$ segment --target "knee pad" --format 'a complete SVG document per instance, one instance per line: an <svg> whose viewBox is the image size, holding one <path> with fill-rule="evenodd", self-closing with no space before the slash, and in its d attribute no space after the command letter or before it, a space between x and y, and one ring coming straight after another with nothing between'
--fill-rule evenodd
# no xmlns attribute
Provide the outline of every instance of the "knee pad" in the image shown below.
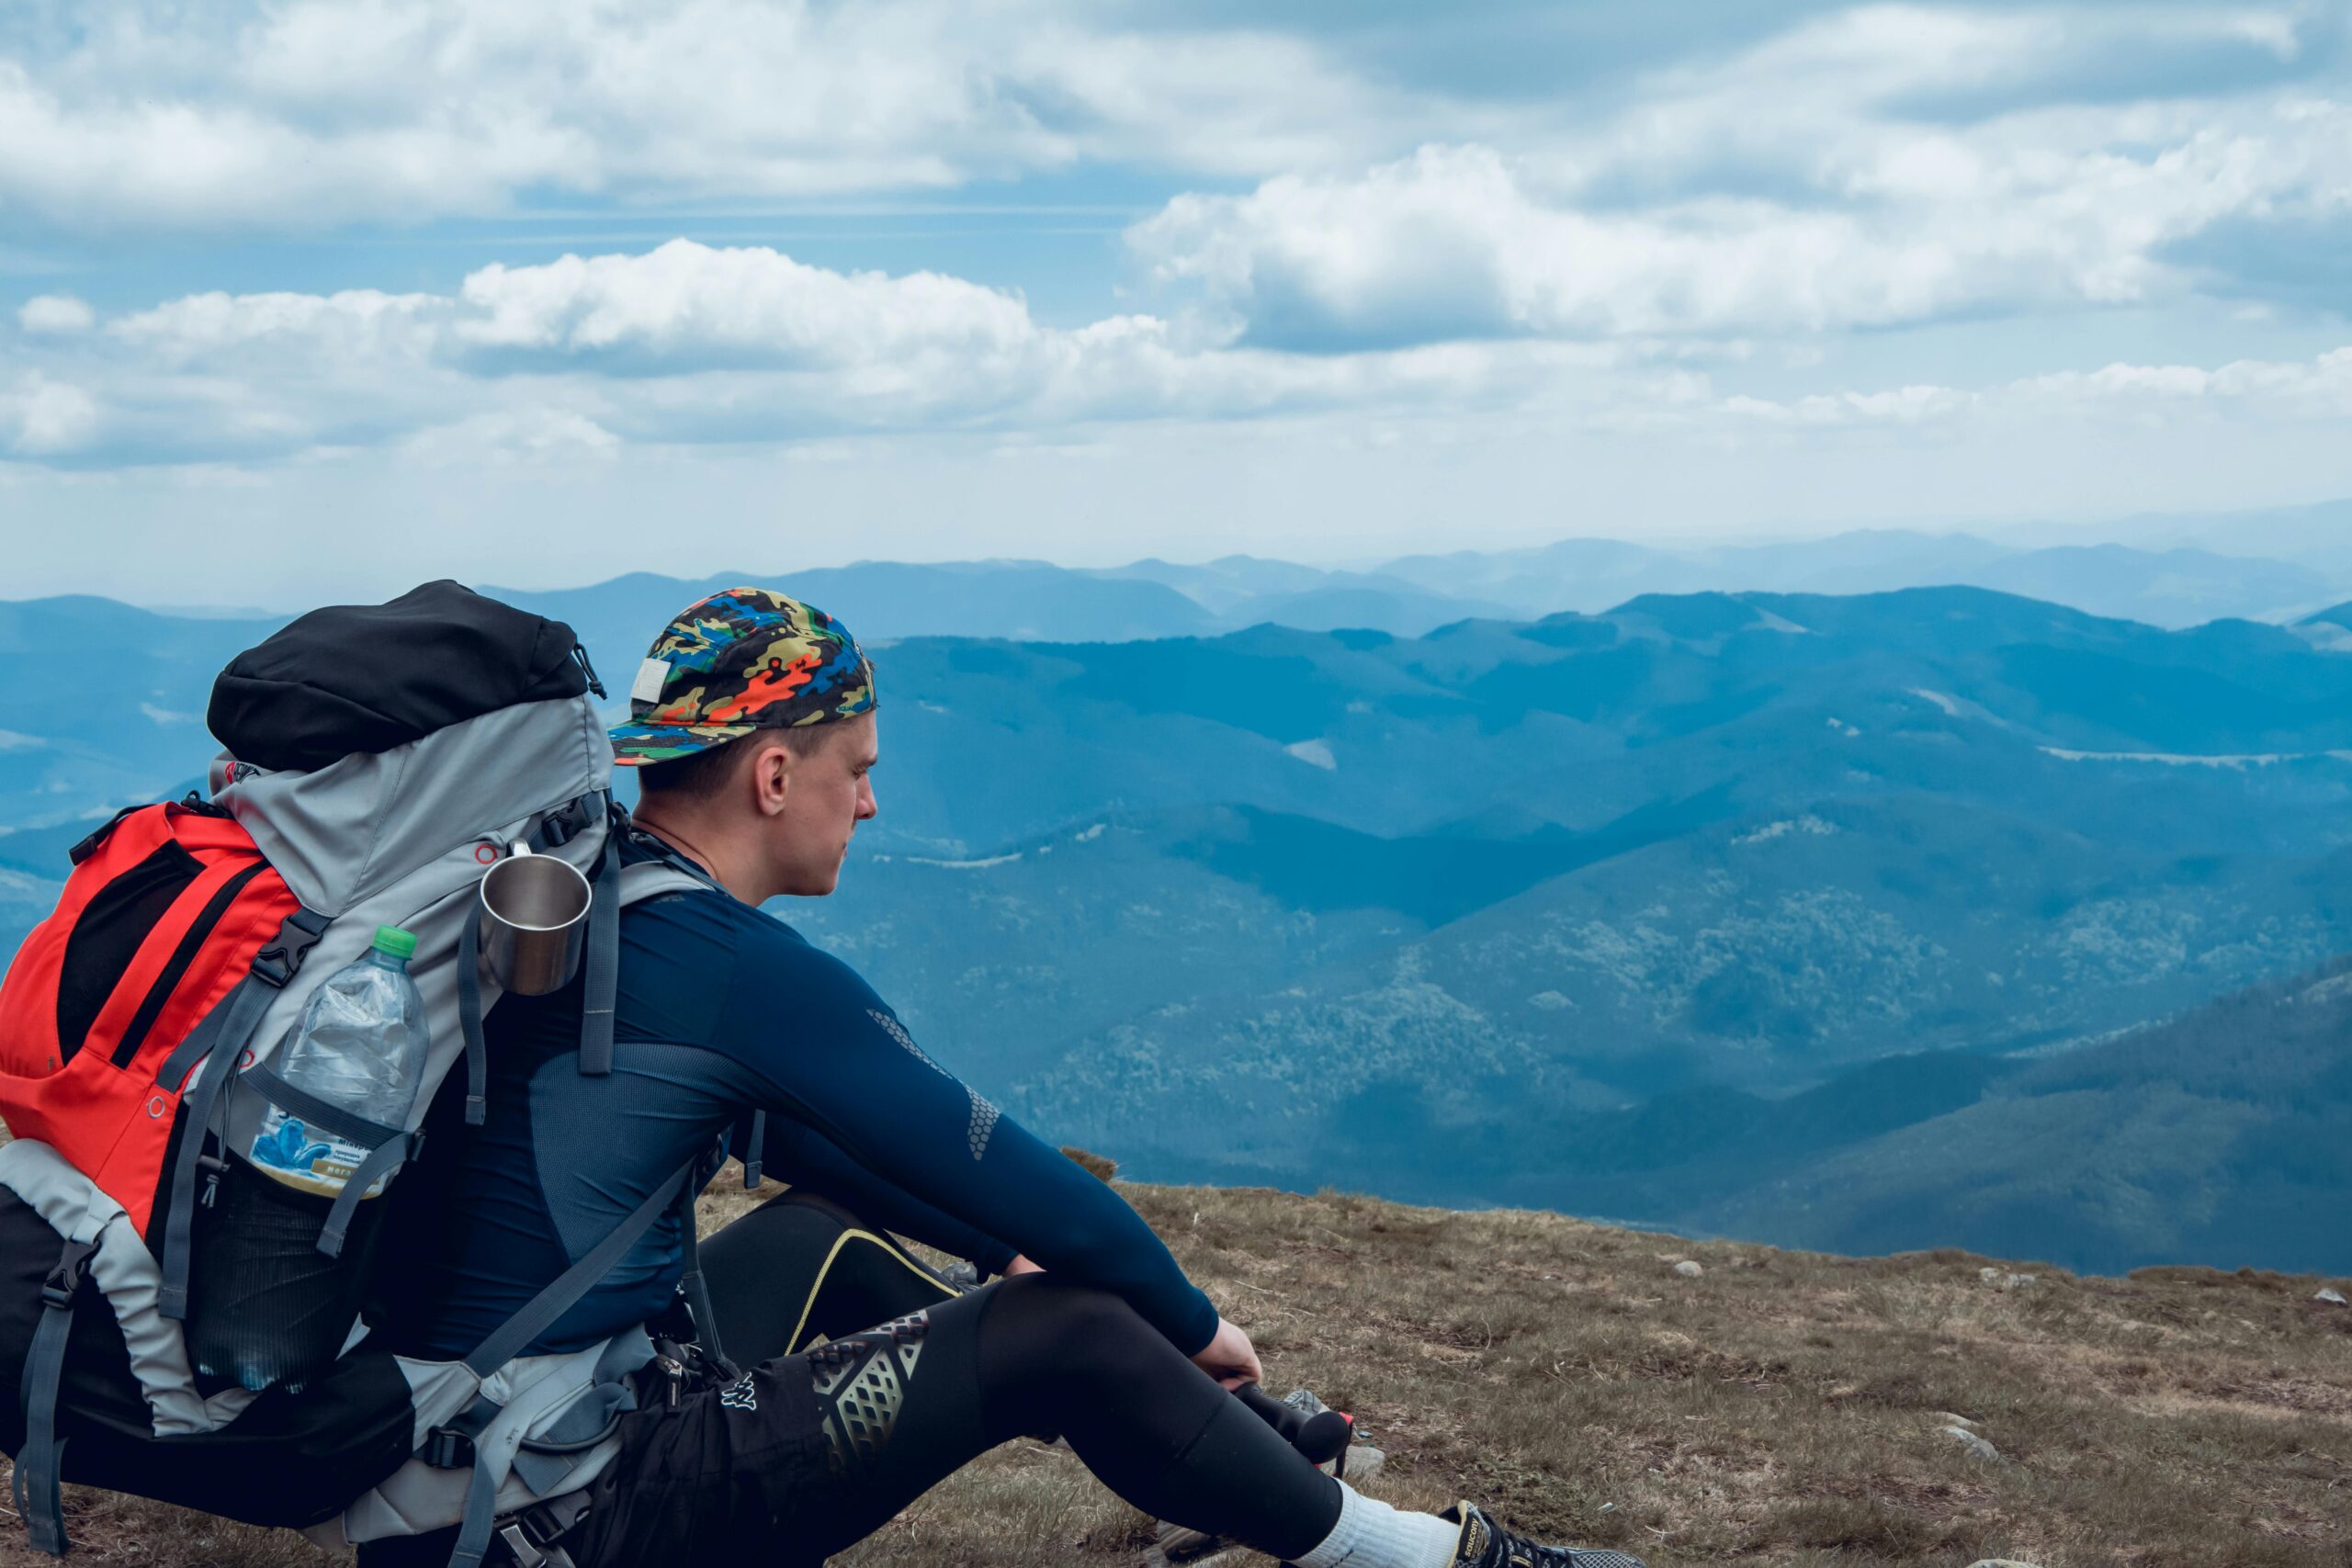
<svg viewBox="0 0 2352 1568"><path fill-rule="evenodd" d="M919 1312L876 1329L831 1340L807 1352L831 1471L840 1475L854 1474L874 1465L889 1441L923 1350L930 1325L928 1312Z"/></svg>

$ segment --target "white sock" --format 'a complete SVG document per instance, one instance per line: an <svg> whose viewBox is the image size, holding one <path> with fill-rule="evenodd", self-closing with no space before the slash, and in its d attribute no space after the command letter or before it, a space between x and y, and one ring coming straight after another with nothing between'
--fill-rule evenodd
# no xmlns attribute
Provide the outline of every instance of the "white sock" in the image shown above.
<svg viewBox="0 0 2352 1568"><path fill-rule="evenodd" d="M1340 1515L1328 1537L1307 1553L1294 1560L1295 1568L1453 1568L1461 1527L1432 1515L1400 1511L1386 1503L1361 1495L1343 1482Z"/></svg>

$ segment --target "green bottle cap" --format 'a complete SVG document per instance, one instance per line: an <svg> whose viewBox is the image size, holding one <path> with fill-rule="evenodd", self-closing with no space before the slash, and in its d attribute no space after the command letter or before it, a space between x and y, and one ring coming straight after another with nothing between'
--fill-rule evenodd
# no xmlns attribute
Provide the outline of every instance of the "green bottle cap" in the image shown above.
<svg viewBox="0 0 2352 1568"><path fill-rule="evenodd" d="M387 925L377 928L372 945L375 950L405 962L413 955L417 945L417 937L413 933L400 928Z"/></svg>

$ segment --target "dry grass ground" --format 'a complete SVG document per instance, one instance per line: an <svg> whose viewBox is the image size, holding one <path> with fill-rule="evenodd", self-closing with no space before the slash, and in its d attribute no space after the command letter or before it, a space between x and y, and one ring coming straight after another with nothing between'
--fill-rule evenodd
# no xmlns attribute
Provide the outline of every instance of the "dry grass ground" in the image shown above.
<svg viewBox="0 0 2352 1568"><path fill-rule="evenodd" d="M1631 1233L1539 1213L1445 1213L1336 1194L1132 1187L1126 1192L1263 1353L1271 1387L1314 1386L1390 1456L1373 1491L1403 1506L1435 1507L1466 1494L1547 1538L1625 1547L1654 1563L1960 1567L2005 1556L2052 1568L2352 1568L2352 1310L2312 1302L2319 1280L2176 1269L2110 1280L1951 1252L1851 1259ZM1150 1538L1147 1523L1094 1486L1067 1451L1018 1443L969 1468L841 1562L865 1568L901 1562L1001 1567L1132 1562ZM297 1538L217 1525L157 1506L77 1494L74 1505L81 1562L263 1568L331 1562ZM2003 1457L1983 1461L1941 1429L1965 1416ZM0 1543L0 1568L40 1562L15 1538ZM2039 1276L2012 1289L1979 1277L1984 1267ZM737 1193L707 1201L712 1224L743 1206Z"/></svg>

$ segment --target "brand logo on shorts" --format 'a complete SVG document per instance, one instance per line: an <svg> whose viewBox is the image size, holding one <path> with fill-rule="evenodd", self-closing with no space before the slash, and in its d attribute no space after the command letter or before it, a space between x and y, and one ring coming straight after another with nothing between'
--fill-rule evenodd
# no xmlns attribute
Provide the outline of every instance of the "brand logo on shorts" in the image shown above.
<svg viewBox="0 0 2352 1568"><path fill-rule="evenodd" d="M753 1375L747 1372L737 1382L720 1392L719 1402L723 1408L753 1413L758 1408Z"/></svg>

